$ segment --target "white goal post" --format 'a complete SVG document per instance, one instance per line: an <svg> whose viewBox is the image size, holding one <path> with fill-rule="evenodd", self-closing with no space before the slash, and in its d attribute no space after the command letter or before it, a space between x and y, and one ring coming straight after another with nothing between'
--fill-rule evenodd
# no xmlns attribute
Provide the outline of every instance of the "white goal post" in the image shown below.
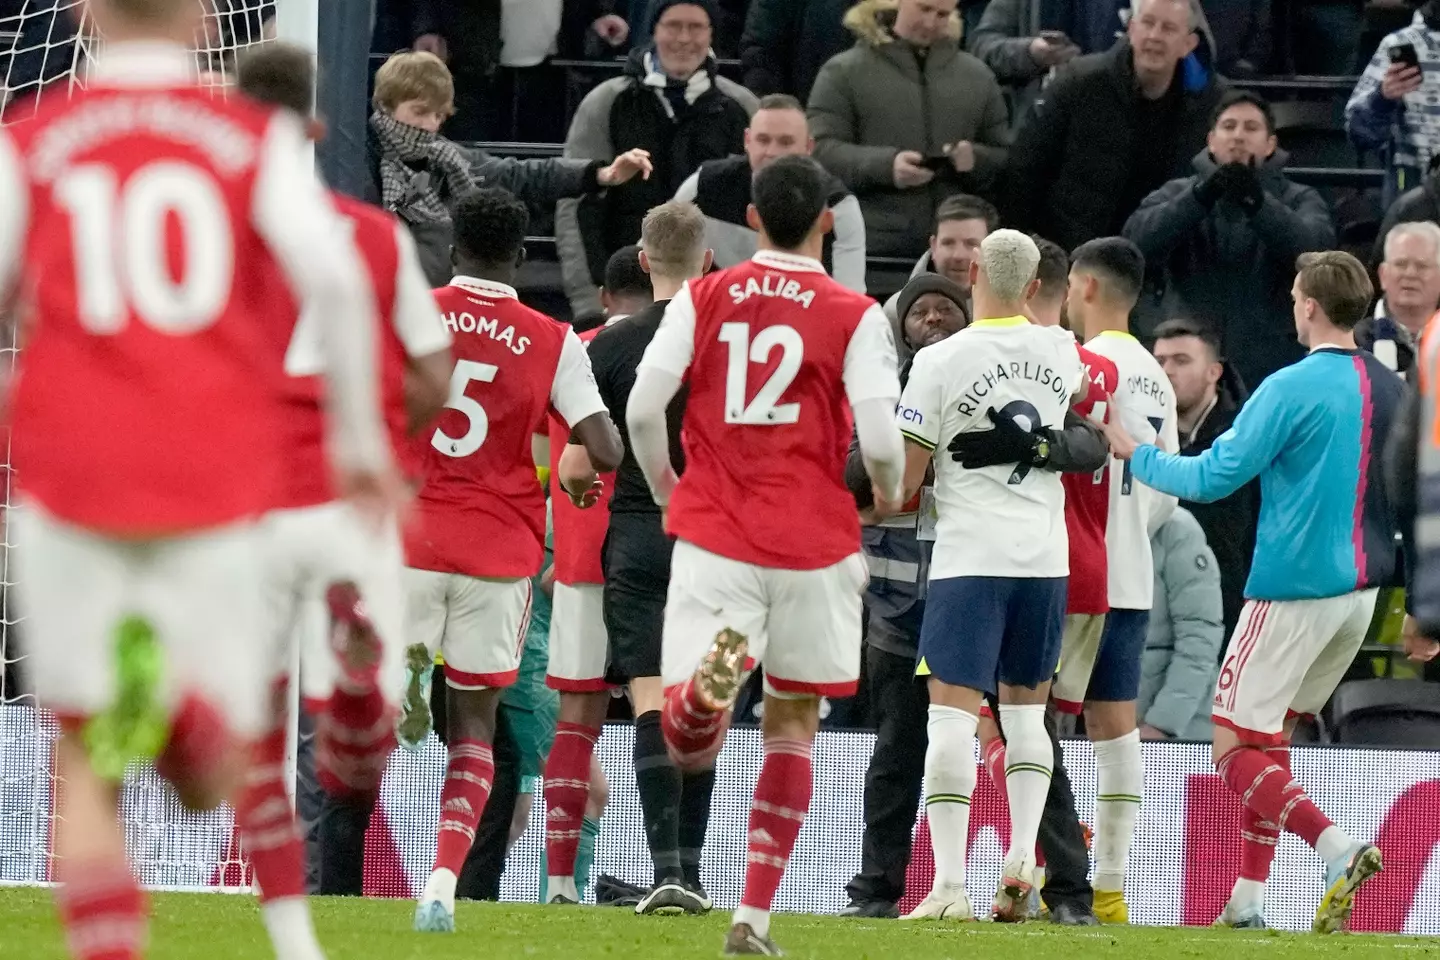
<svg viewBox="0 0 1440 960"><path fill-rule="evenodd" d="M9 517L17 482L10 468L9 434L0 436L4 497L0 512L0 645L0 885L48 883L52 878L51 849L57 782L53 771L52 750L57 728L26 687L23 612L14 609ZM249 888L248 871L231 836L229 812L221 810L205 818L185 813L172 795L149 773L137 771L127 781L121 805L129 852L143 883L154 888L203 886L232 890ZM0 0L0 126L20 125L33 117L39 96L61 95L85 87L91 65L103 43L79 0ZM220 95L232 80L237 59L249 48L278 38L317 50L320 0L192 0L203 8L203 27L197 34L194 48L201 84ZM12 369L17 355L12 325L4 323L6 341L0 345L0 364ZM292 709L290 767L293 785L295 723Z"/></svg>

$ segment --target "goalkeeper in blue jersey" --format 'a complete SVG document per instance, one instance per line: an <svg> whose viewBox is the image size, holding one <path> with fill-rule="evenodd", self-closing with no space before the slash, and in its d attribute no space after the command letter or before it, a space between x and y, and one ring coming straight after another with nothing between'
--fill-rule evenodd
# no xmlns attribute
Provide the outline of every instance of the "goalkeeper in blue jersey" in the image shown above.
<svg viewBox="0 0 1440 960"><path fill-rule="evenodd" d="M1168 455L1152 445L1137 445L1114 416L1105 431L1117 456L1130 460L1135 478L1155 489L1192 501L1213 503L1259 477L1261 505L1253 567L1245 589L1246 604L1225 656L1214 698L1214 757L1223 780L1244 802L1241 869L1232 894L1217 924L1263 928L1264 887L1280 830L1298 834L1318 852L1327 865L1327 886L1313 923L1316 932L1337 932L1347 923L1357 889L1382 866L1378 847L1351 839L1316 807L1290 775L1289 741L1298 718L1321 710L1359 651L1374 613L1378 588L1392 585L1397 575L1396 526L1382 471L1382 453L1405 390L1400 378L1354 342L1353 328L1368 310L1374 292L1365 268L1348 253L1326 252L1301 255L1292 291L1295 332L1310 355L1268 377L1245 404L1231 428L1200 456Z"/></svg>

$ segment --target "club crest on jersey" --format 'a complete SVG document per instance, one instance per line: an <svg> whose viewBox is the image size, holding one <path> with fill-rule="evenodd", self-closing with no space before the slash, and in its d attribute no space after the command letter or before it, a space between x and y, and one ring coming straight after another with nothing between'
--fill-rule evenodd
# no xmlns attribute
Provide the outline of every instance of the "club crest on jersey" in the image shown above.
<svg viewBox="0 0 1440 960"><path fill-rule="evenodd" d="M468 311L458 312L451 311L442 315L442 321L446 328L453 333L466 333L483 334L498 342L505 344L516 355L523 355L531 342L529 337L516 337L513 325L508 325L501 329L495 320L484 317L477 317Z"/></svg>
<svg viewBox="0 0 1440 960"><path fill-rule="evenodd" d="M965 416L971 416L984 405L983 400L1001 381L1028 380L1049 388L1063 404L1068 400L1068 389L1062 378L1049 365L1026 360L996 363L993 369L976 378L958 405L959 412Z"/></svg>
<svg viewBox="0 0 1440 960"><path fill-rule="evenodd" d="M738 282L732 284L728 291L734 304L739 304L754 296L777 297L795 302L808 309L815 296L815 290L803 288L799 281L781 275L768 273L759 279L752 277L747 279L743 285Z"/></svg>

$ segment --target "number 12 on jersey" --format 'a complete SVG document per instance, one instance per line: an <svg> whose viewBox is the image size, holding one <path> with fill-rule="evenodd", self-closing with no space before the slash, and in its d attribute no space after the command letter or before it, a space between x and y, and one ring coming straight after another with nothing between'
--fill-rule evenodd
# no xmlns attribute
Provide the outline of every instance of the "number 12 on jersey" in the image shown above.
<svg viewBox="0 0 1440 960"><path fill-rule="evenodd" d="M787 325L776 325L765 328L752 340L750 336L750 324L743 322L725 322L720 327L718 339L729 346L725 398L725 421L734 424L772 426L798 423L800 403L776 403L799 373L804 353L804 343L798 331ZM764 364L777 346L782 352L776 368L755 394L754 399L747 405L750 363Z"/></svg>

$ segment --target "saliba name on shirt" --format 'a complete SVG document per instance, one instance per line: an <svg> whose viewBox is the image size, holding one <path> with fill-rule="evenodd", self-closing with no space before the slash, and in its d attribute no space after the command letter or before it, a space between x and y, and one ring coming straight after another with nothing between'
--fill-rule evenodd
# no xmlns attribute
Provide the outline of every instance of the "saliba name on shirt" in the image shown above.
<svg viewBox="0 0 1440 960"><path fill-rule="evenodd" d="M816 294L814 290L804 287L798 280L779 274L766 273L760 278L750 277L742 284L738 282L731 284L728 290L734 304L739 304L754 296L776 297L795 302L808 310Z"/></svg>

